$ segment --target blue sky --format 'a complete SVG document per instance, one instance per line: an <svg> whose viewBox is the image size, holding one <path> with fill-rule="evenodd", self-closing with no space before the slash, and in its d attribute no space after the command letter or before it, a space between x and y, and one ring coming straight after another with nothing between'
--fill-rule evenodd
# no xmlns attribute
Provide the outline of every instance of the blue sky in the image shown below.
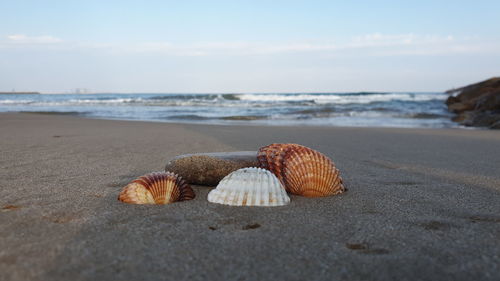
<svg viewBox="0 0 500 281"><path fill-rule="evenodd" d="M356 91L440 91L500 75L500 1L29 1L12 1L0 0L1 21L0 26L0 91L17 90L30 90L46 92L66 92L76 88L87 88L94 92L333 92Z"/></svg>

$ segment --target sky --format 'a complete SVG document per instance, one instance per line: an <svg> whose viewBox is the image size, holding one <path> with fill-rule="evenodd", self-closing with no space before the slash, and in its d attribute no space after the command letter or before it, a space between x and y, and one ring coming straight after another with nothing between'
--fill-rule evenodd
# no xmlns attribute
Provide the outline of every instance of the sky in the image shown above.
<svg viewBox="0 0 500 281"><path fill-rule="evenodd" d="M48 93L66 93L82 87L92 92L154 93L341 92L376 91L442 91L480 81L500 74L500 1L425 1L279 1L125 1L71 1L47 1L0 0L0 91L38 91Z"/></svg>

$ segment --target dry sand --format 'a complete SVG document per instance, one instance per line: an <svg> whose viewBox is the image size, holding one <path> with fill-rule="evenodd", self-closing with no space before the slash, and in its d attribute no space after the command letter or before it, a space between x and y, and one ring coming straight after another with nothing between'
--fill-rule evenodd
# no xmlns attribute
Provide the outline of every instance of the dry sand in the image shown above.
<svg viewBox="0 0 500 281"><path fill-rule="evenodd" d="M28 114L0 114L0 280L305 280L500 280L500 131L351 128L227 126L210 126L82 119L77 117ZM206 197L210 188L195 186L196 199L164 206L143 206L123 204L116 199L121 187L137 176L163 168L167 160L181 153L252 150L273 142L296 142L318 149L333 159L341 171L349 191L341 196L314 199L292 196L290 206L270 208L232 207L208 203Z"/></svg>

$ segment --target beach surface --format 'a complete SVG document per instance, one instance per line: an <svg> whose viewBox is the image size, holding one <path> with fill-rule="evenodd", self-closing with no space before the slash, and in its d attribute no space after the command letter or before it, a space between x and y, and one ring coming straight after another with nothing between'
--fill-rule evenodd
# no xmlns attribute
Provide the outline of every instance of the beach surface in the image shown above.
<svg viewBox="0 0 500 281"><path fill-rule="evenodd" d="M500 131L451 129L417 129L192 125L87 119L70 116L10 113L1 113L0 119L0 280L500 280ZM316 149L331 157L341 171L348 193L323 199L292 196L290 205L282 207L232 207L209 203L206 199L211 187L193 186L197 196L194 200L159 206L128 205L117 201L118 193L128 182L145 173L162 170L168 160L184 153L253 150L273 142L295 142Z"/></svg>

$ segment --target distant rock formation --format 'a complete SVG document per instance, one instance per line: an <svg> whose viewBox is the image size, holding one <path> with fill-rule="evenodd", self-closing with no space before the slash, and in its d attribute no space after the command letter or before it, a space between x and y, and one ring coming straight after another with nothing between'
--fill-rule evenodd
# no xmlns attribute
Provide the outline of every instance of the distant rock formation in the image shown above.
<svg viewBox="0 0 500 281"><path fill-rule="evenodd" d="M458 114L452 120L465 126L486 127L493 129L500 129L500 77L496 77L474 84L469 85L461 88L449 90L445 93L451 94L446 101L449 111Z"/></svg>

